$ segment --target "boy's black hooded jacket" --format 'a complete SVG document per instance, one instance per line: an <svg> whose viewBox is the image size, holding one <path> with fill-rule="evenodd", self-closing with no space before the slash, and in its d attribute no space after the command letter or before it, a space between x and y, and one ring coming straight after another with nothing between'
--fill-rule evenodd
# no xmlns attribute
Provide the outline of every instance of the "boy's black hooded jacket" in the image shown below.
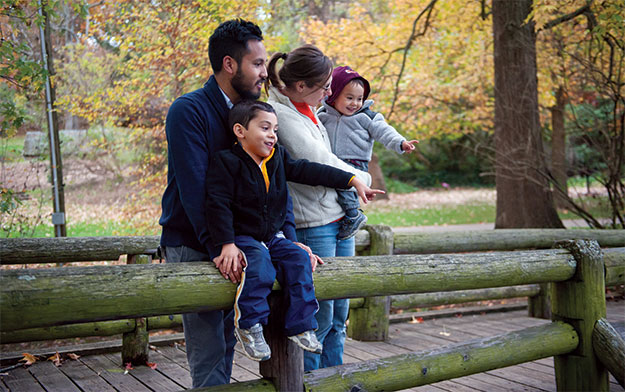
<svg viewBox="0 0 625 392"><path fill-rule="evenodd" d="M211 163L206 181L207 199L206 211L211 223L209 230L213 245L217 247L229 243L234 243L235 235L248 235L259 241L268 241L278 232L285 222L287 199L287 181L311 185L321 185L332 188L346 189L353 176L351 173L329 166L304 160L293 160L282 146L276 145L271 156L264 160L261 168L242 148L239 144L235 144L232 149L219 152Z"/></svg>

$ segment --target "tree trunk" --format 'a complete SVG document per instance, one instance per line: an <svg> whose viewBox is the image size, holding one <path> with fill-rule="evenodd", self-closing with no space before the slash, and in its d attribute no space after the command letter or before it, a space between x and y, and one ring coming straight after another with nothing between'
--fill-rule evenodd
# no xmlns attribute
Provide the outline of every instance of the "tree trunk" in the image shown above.
<svg viewBox="0 0 625 392"><path fill-rule="evenodd" d="M554 200L557 207L562 208L568 207L568 202L566 196L568 192L567 181L566 144L566 136L564 124L564 109L566 101L563 87L560 86L556 92L556 103L551 109L552 135L552 173L558 188L554 190Z"/></svg>
<svg viewBox="0 0 625 392"><path fill-rule="evenodd" d="M495 107L496 185L497 195L495 228L563 228L562 223L557 214L547 178L538 113L535 36L534 25L532 21L525 23L532 6L532 0L493 0L493 19L495 80Z"/></svg>
<svg viewBox="0 0 625 392"><path fill-rule="evenodd" d="M377 154L374 153L370 162L369 163L369 169L368 171L371 176L372 180L372 188L387 191L383 173L379 164L379 160ZM383 194L378 194L376 197L377 200L384 199L389 199L388 192Z"/></svg>

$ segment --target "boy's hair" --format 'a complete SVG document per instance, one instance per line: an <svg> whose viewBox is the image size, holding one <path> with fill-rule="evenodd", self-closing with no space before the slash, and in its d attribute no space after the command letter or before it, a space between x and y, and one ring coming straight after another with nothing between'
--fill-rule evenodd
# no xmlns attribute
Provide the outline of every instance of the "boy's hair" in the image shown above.
<svg viewBox="0 0 625 392"><path fill-rule="evenodd" d="M289 87L299 81L304 81L309 88L326 82L329 78L333 67L332 62L323 52L313 45L307 44L295 49L288 53L277 52L272 55L269 61L267 68L269 84L278 88ZM276 69L277 61L281 59L285 61L278 71Z"/></svg>
<svg viewBox="0 0 625 392"><path fill-rule="evenodd" d="M223 58L230 55L239 65L242 59L248 51L248 47L247 42L252 39L263 41L262 30L254 23L240 19L234 19L222 23L217 27L209 39L209 59L214 73L218 73L222 70Z"/></svg>
<svg viewBox="0 0 625 392"><path fill-rule="evenodd" d="M243 100L233 106L229 114L229 126L231 130L234 129L234 125L238 123L247 128L250 121L255 118L259 111L263 111L276 114L274 108L269 104L261 101L247 100Z"/></svg>

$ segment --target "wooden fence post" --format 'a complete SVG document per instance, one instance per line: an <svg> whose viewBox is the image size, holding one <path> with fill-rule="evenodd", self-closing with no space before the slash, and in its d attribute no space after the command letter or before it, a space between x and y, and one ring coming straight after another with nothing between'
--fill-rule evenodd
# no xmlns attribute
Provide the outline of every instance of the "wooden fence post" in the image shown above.
<svg viewBox="0 0 625 392"><path fill-rule="evenodd" d="M384 341L388 336L390 306L391 300L391 296L381 296L379 297L371 297L365 298L363 306L358 308L350 308L348 331L348 336L354 339L364 341ZM362 253L368 255L393 255L393 231L389 226L381 225L369 225L364 228L369 232L370 238L370 246L368 250Z"/></svg>
<svg viewBox="0 0 625 392"><path fill-rule="evenodd" d="M579 337L579 344L577 349L566 355L559 355L554 357L557 387L558 391L609 391L608 372L593 351L592 335L595 324L599 319L606 317L606 311L603 256L597 241L579 240L557 242L557 246L569 250L577 263L575 275L567 281L557 282L552 285L552 317L554 321L563 321L573 326Z"/></svg>
<svg viewBox="0 0 625 392"><path fill-rule="evenodd" d="M551 319L551 283L539 283L540 289L539 294L535 296L528 297L528 316L531 317L546 319Z"/></svg>
<svg viewBox="0 0 625 392"><path fill-rule="evenodd" d="M293 342L286 337L284 331L285 305L282 291L275 291L270 294L268 299L271 311L268 321L268 325L264 329L265 338L271 349L271 358L267 361L260 362L260 373L264 378L272 381L277 391L304 391L303 375L304 371L303 350Z"/></svg>
<svg viewBox="0 0 625 392"><path fill-rule="evenodd" d="M122 340L122 350L121 354L122 358L122 364L130 363L134 365L144 365L148 362L149 342L149 334L147 330L147 318L137 318L135 321L135 329L130 332L123 333ZM127 255L127 264L150 264L152 260L151 255Z"/></svg>

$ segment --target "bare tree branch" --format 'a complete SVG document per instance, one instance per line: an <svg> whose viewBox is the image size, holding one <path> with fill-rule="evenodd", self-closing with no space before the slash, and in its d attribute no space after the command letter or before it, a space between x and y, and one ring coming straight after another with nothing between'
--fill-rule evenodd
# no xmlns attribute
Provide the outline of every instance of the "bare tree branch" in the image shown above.
<svg viewBox="0 0 625 392"><path fill-rule="evenodd" d="M589 0L587 4L572 12L568 14L563 15L545 24L539 31L547 30L558 25L571 20L581 15L586 14L590 12L592 16L590 9L592 1L593 0ZM591 19L594 20L594 14ZM588 14L587 17L588 19Z"/></svg>
<svg viewBox="0 0 625 392"><path fill-rule="evenodd" d="M392 116L399 93L399 87L405 68L408 53L413 43L416 38L425 34L430 24L430 17L437 0L431 0L429 4L421 11L414 21L411 34L403 50L404 50L401 68L396 81L392 104L388 116L388 120ZM426 20L422 31L416 34L417 25L422 16L427 13Z"/></svg>

